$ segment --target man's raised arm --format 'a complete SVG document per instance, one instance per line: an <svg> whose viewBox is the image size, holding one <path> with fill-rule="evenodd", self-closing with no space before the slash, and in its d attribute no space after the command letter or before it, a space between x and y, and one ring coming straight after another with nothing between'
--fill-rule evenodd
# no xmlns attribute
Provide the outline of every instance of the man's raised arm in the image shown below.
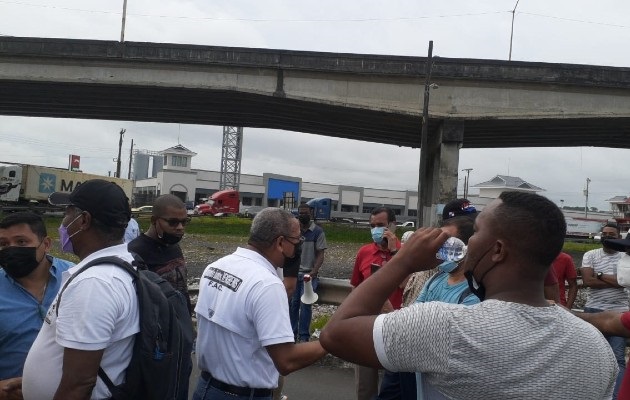
<svg viewBox="0 0 630 400"><path fill-rule="evenodd" d="M433 268L437 263L435 255L440 246L448 239L448 235L440 229L434 228L424 228L417 231L411 238L391 260L368 279L355 288L334 314L322 332L320 339L322 346L332 354L348 361L367 366L381 367L375 352L372 333L375 319L380 313L382 306L389 296L410 273L420 270Z"/></svg>

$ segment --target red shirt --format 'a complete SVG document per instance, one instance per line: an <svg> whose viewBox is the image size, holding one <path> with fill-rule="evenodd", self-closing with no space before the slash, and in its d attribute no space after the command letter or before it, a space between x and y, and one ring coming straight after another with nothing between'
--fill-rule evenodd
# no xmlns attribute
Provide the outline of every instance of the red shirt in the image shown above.
<svg viewBox="0 0 630 400"><path fill-rule="evenodd" d="M372 268L371 264L376 264L383 267L393 256L388 250L383 250L376 242L362 246L359 250L357 254L352 276L350 283L355 287L368 278L372 273ZM388 297L394 309L401 309L403 289L402 288L398 288ZM395 248L399 249L401 244L398 240Z"/></svg>
<svg viewBox="0 0 630 400"><path fill-rule="evenodd" d="M552 268L555 272L558 281L560 298L561 303L563 306L567 306L567 301L565 293L565 281L571 279L577 279L577 274L573 259L568 253L561 252L556 259L552 262Z"/></svg>

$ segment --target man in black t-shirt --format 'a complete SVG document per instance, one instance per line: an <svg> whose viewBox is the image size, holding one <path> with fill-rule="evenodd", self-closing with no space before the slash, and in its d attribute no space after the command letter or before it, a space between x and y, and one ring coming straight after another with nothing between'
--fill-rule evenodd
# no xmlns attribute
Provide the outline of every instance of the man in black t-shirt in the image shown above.
<svg viewBox="0 0 630 400"><path fill-rule="evenodd" d="M128 248L130 252L138 254L144 261L149 269L166 279L177 290L184 294L191 314L193 310L187 286L187 272L185 260L181 249L178 243L184 235L185 226L190 220L184 203L177 197L170 194L159 196L154 202L150 226L147 231L129 243Z"/></svg>

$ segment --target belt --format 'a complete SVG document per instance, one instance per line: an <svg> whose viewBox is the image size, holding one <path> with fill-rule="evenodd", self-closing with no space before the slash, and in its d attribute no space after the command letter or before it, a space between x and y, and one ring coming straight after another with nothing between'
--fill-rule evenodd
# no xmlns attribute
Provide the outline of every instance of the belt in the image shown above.
<svg viewBox="0 0 630 400"><path fill-rule="evenodd" d="M267 397L273 395L273 390L271 389L256 388L240 387L231 385L218 380L212 377L210 373L206 371L201 371L201 377L205 380L209 382L209 385L227 393L239 396Z"/></svg>

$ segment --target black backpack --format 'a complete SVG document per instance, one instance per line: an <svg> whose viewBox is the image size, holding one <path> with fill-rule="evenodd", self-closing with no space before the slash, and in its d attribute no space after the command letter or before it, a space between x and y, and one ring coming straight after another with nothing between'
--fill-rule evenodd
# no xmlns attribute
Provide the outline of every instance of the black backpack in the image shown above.
<svg viewBox="0 0 630 400"><path fill-rule="evenodd" d="M131 360L125 372L125 382L116 387L100 366L98 375L107 386L114 400L149 399L176 399L181 385L188 386L189 382L193 336L192 320L183 294L172 287L170 283L151 271L141 268L144 264L138 255L134 255L136 259L132 264L138 266L137 272L131 264L115 256L102 257L89 262L71 276L60 291L56 309L58 313L63 292L70 282L83 271L95 265L104 264L113 264L125 270L132 276L138 298L140 329L135 338Z"/></svg>

